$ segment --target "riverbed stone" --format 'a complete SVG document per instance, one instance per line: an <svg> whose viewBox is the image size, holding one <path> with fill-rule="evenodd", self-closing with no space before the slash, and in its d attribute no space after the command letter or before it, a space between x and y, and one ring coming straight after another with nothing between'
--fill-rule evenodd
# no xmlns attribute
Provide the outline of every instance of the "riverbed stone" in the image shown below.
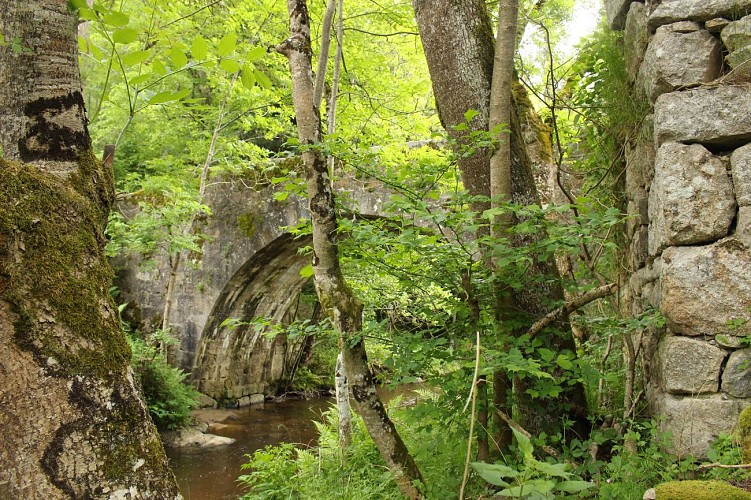
<svg viewBox="0 0 751 500"><path fill-rule="evenodd" d="M728 24L721 32L721 38L728 52L726 60L732 70L732 74L734 78L746 79L751 77L751 15L747 15L739 20Z"/></svg>
<svg viewBox="0 0 751 500"><path fill-rule="evenodd" d="M178 448L193 447L204 448L208 448L232 444L237 441L232 438L205 433L193 428L186 428L161 434L162 438L166 446Z"/></svg>
<svg viewBox="0 0 751 500"><path fill-rule="evenodd" d="M655 30L659 26L685 20L690 20L704 22L719 17L734 19L751 10L751 0L663 0L659 2L654 2L656 6L650 15L648 25L651 30Z"/></svg>
<svg viewBox="0 0 751 500"><path fill-rule="evenodd" d="M751 334L751 314L748 309L751 302L751 253L748 247L736 238L728 238L711 245L698 247L670 247L662 253L660 312L666 317L668 327L674 332L689 336L727 334L738 335Z"/></svg>
<svg viewBox="0 0 751 500"><path fill-rule="evenodd" d="M199 408L217 408L218 406L217 401L209 396L202 393L200 393L196 396L196 400Z"/></svg>
<svg viewBox="0 0 751 500"><path fill-rule="evenodd" d="M720 394L714 394L700 397L680 396L665 394L658 394L653 401L653 413L661 417L659 425L661 430L672 433L672 440L666 447L667 452L684 456L689 453L698 459L705 458L712 442L721 434L731 432L744 405L743 403Z"/></svg>
<svg viewBox="0 0 751 500"><path fill-rule="evenodd" d="M649 40L649 34L647 27L648 12L644 3L635 2L630 5L625 23L624 36L624 58L626 65L627 72L631 81L635 79L647 48Z"/></svg>
<svg viewBox="0 0 751 500"><path fill-rule="evenodd" d="M713 81L719 76L722 66L721 43L706 30L699 30L699 26L692 22L684 22L659 27L649 44L640 67L637 79L637 88L653 103L660 95L681 88L689 87Z"/></svg>
<svg viewBox="0 0 751 500"><path fill-rule="evenodd" d="M751 206L751 143L734 150L730 158L730 162L733 182L737 203L740 207Z"/></svg>
<svg viewBox="0 0 751 500"><path fill-rule="evenodd" d="M707 144L719 146L736 147L751 141L751 86L743 84L702 88L664 94L659 97L655 104L655 138L658 145L670 141Z"/></svg>
<svg viewBox="0 0 751 500"><path fill-rule="evenodd" d="M687 145L674 142L662 144L657 152L655 164L655 175L650 192L649 205L649 217L652 224L649 236L649 250L651 255L655 255L666 246L689 245L714 241L726 236L734 218L736 208L732 184L724 162L699 144Z"/></svg>
<svg viewBox="0 0 751 500"><path fill-rule="evenodd" d="M722 390L730 395L735 397L746 398L751 397L751 349L746 348L733 352L730 356L722 376Z"/></svg>
<svg viewBox="0 0 751 500"><path fill-rule="evenodd" d="M714 393L718 391L719 387L721 365L727 355L725 351L704 341L680 336L674 336L663 339L658 350L659 377L664 391L671 394L691 394Z"/></svg>

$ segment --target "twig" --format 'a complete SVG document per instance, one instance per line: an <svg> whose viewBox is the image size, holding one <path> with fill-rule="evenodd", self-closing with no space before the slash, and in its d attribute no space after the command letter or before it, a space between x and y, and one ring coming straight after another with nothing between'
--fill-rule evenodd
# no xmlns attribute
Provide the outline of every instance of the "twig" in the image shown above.
<svg viewBox="0 0 751 500"><path fill-rule="evenodd" d="M598 287L577 297L558 308L552 311L536 322L527 330L526 334L533 337L552 323L566 316L580 308L598 299L610 295L618 288L616 283L610 284Z"/></svg>
<svg viewBox="0 0 751 500"><path fill-rule="evenodd" d="M476 333L476 351L475 368L469 397L463 411L465 411L471 399L472 409L470 420L470 426L464 472L460 489L459 500L464 500L464 492L468 478L472 447L475 419L477 384L479 372L480 356L480 335L479 330Z"/></svg>

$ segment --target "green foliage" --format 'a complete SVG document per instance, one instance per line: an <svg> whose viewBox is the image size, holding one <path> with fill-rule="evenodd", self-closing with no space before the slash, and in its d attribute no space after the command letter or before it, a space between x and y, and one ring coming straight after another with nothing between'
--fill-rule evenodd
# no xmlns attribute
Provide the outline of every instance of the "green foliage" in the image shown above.
<svg viewBox="0 0 751 500"><path fill-rule="evenodd" d="M197 406L196 400L198 393L193 387L184 383L187 373L173 367L168 364L162 351L162 347L174 343L174 339L168 333L160 330L155 332L146 340L136 332L127 334L127 339L132 351L132 357L131 362L136 378L140 383L149 411L155 424L161 430L174 429L188 425L191 419L190 410Z"/></svg>
<svg viewBox="0 0 751 500"><path fill-rule="evenodd" d="M243 467L248 473L239 477L240 483L249 489L242 499L275 499L284 498L315 499L342 499L365 498L377 500L398 499L402 498L376 448L359 419L354 419L353 444L347 451L346 461L342 459L337 442L337 415L333 408L324 414L324 422L317 425L319 433L319 447L315 449L303 449L287 443L257 451Z"/></svg>
<svg viewBox="0 0 751 500"><path fill-rule="evenodd" d="M502 497L540 499L565 497L570 494L576 497L580 494L594 487L593 483L585 481L569 472L570 466L565 463L560 463L541 461L535 458L533 445L530 438L512 428L517 444L517 449L522 461L518 469L502 464L490 464L482 462L475 462L471 465L483 479L489 483L504 488L497 494Z"/></svg>

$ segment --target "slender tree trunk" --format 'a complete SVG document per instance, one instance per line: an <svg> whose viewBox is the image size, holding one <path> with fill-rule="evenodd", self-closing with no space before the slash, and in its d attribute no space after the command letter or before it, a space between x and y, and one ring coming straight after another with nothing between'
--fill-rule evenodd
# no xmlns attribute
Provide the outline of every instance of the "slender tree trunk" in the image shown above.
<svg viewBox="0 0 751 500"><path fill-rule="evenodd" d="M513 105L513 95L512 91L516 42L518 10L518 0L500 0L498 14L499 20L494 57L488 118L489 124L489 131L497 140L496 148L489 160L490 178L491 208L498 208L512 200L512 161L510 127ZM494 404L497 409L506 412L508 405L508 396L513 388L512 380L505 371L498 370L493 374ZM496 288L497 313L500 321L511 320L515 309L514 298L508 289L498 282ZM490 234L496 242L507 236L513 221L510 213L497 216L491 221ZM511 432L508 426L498 418L498 412L494 412L496 431L496 442L504 449L511 441ZM498 266L494 258L490 260L495 272L499 274Z"/></svg>
<svg viewBox="0 0 751 500"><path fill-rule="evenodd" d="M462 2L451 0L412 0L431 77L440 119L447 131L461 143L472 131L489 131L490 97L494 56L494 39L489 16L483 0L469 0ZM517 380L514 385L519 419L523 426L534 433L557 428L562 414L575 421L586 423L586 401L581 384L566 387L559 397L546 400L532 400L527 392L529 381ZM512 187L512 202L523 205L539 204L538 197L518 120L512 105L509 123L510 131ZM513 295L515 312L529 316L531 321L547 313L547 302L563 297L559 282L534 283ZM459 161L465 188L473 195L490 196L490 152L483 148L470 157ZM557 333L546 334L545 342L554 349L575 351L575 344L565 322L560 322ZM529 271L530 276L555 276L553 261L535 263ZM464 122L467 109L477 110L468 131L458 132L451 127ZM524 237L515 237L512 243L518 246L530 244Z"/></svg>
<svg viewBox="0 0 751 500"><path fill-rule="evenodd" d="M23 49L17 53L8 46L0 46L0 146L4 154L0 162L0 350L0 427L4 435L0 443L0 498L179 498L179 494L159 438L133 380L129 363L130 351L119 326L118 313L108 294L112 273L103 251L103 232L114 191L111 172L92 156L77 65L76 17L68 11L65 1L0 0L0 30L5 40L19 39Z"/></svg>
<svg viewBox="0 0 751 500"><path fill-rule="evenodd" d="M325 160L319 152L309 147L302 154L307 176L307 189L313 228L313 266L316 288L320 302L343 341L343 362L353 394L356 408L388 467L392 471L403 494L410 498L422 498L413 482L422 480L419 470L395 428L377 394L361 335L362 319L362 305L354 296L347 284L341 270L336 238L338 233L333 193ZM304 146L312 146L320 143L322 136L320 116L314 104L311 65L310 21L305 0L288 0L291 36L275 49L289 58L293 87L293 99L300 143Z"/></svg>
<svg viewBox="0 0 751 500"><path fill-rule="evenodd" d="M337 358L335 377L335 385L337 406L339 418L338 424L339 436L339 446L343 454L352 441L352 430L351 411L349 395L350 391L347 377L343 363L343 356L341 352Z"/></svg>

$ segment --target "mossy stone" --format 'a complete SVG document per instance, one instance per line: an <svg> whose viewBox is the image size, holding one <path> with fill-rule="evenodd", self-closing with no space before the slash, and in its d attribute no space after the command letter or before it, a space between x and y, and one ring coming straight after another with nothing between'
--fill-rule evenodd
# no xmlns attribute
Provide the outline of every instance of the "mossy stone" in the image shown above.
<svg viewBox="0 0 751 500"><path fill-rule="evenodd" d="M751 500L751 493L722 481L714 480L710 481L688 480L690 481L675 481L661 484L655 487L656 500Z"/></svg>

